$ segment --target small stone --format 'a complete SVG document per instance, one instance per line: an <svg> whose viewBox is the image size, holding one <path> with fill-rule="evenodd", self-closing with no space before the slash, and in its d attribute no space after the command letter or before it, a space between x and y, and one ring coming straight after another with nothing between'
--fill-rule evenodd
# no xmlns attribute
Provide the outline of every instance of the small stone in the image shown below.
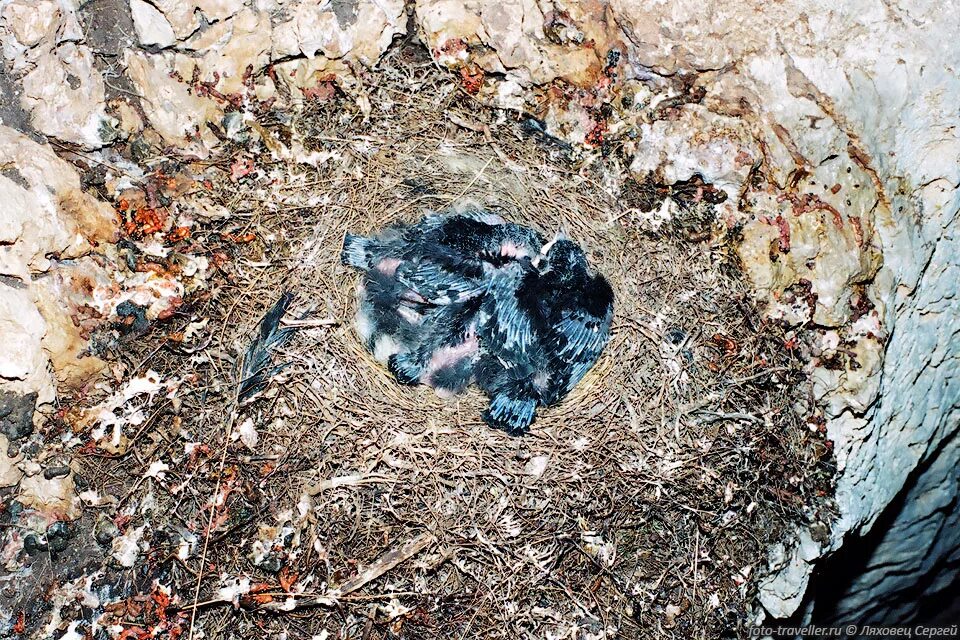
<svg viewBox="0 0 960 640"><path fill-rule="evenodd" d="M56 466L54 467L49 467L44 470L43 474L46 479L50 480L55 478L62 477L69 475L71 469L67 466Z"/></svg>
<svg viewBox="0 0 960 640"><path fill-rule="evenodd" d="M176 43L176 36L170 23L158 9L143 0L130 0L130 6L136 32L140 43L145 46L156 46L162 48L170 47Z"/></svg>
<svg viewBox="0 0 960 640"><path fill-rule="evenodd" d="M109 546L115 538L120 534L119 530L109 517L101 516L97 521L94 527L94 536L99 545Z"/></svg>
<svg viewBox="0 0 960 640"><path fill-rule="evenodd" d="M676 327L672 327L666 332L665 337L668 342L674 346L678 347L686 341L688 335L684 331Z"/></svg>
<svg viewBox="0 0 960 640"><path fill-rule="evenodd" d="M270 573L276 573L282 568L282 560L276 554L270 553L264 557L264 559L258 564L261 568Z"/></svg>
<svg viewBox="0 0 960 640"><path fill-rule="evenodd" d="M46 551L47 545L35 534L30 533L24 537L23 547L27 554L31 555L35 555L39 552Z"/></svg>
<svg viewBox="0 0 960 640"><path fill-rule="evenodd" d="M142 137L136 137L130 144L130 150L133 161L140 163L149 158L152 152L150 143Z"/></svg>
<svg viewBox="0 0 960 640"><path fill-rule="evenodd" d="M11 521L15 521L19 516L22 512L24 508L22 504L16 500L12 500L7 509Z"/></svg>
<svg viewBox="0 0 960 640"><path fill-rule="evenodd" d="M8 392L0 392L0 431L11 440L17 440L29 436L33 430L33 415L38 397L36 391L24 395Z"/></svg>
<svg viewBox="0 0 960 640"><path fill-rule="evenodd" d="M52 554L60 552L67 548L69 540L74 534L68 522L58 521L49 526L46 533L47 545L48 550Z"/></svg>

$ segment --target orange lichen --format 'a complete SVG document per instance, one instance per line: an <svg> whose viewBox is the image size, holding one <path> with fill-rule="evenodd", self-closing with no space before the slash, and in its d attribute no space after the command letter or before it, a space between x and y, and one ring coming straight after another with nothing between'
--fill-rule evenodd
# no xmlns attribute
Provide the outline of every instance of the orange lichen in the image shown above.
<svg viewBox="0 0 960 640"><path fill-rule="evenodd" d="M725 356L734 356L740 351L735 341L727 336L717 333L712 336L711 340L723 350Z"/></svg>
<svg viewBox="0 0 960 640"><path fill-rule="evenodd" d="M243 234L234 234L228 233L224 234L225 238L237 244L243 244L251 242L256 239L257 236L253 233L248 232Z"/></svg>
<svg viewBox="0 0 960 640"><path fill-rule="evenodd" d="M284 591L289 592L298 579L299 575L295 573L291 573L288 566L284 566L278 575L279 582Z"/></svg>
<svg viewBox="0 0 960 640"><path fill-rule="evenodd" d="M25 631L26 625L25 611L20 611L17 617L16 623L14 625L12 630L17 634L21 634Z"/></svg>

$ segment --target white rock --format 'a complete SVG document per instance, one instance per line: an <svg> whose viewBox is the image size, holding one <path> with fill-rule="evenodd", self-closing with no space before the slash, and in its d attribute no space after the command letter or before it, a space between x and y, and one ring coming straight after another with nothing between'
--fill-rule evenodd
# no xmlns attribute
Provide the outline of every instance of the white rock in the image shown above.
<svg viewBox="0 0 960 640"><path fill-rule="evenodd" d="M376 62L395 36L404 32L404 6L401 0L386 0L382 2L357 2L355 12L348 15L338 15L335 7L329 4L298 0L289 9L291 19L276 26L274 40L274 57L282 57L302 55L312 58L319 54L331 59L347 57L371 66Z"/></svg>
<svg viewBox="0 0 960 640"><path fill-rule="evenodd" d="M140 43L146 46L157 46L163 48L169 47L176 43L177 39L172 27L165 17L157 8L143 0L130 0L130 6L136 32Z"/></svg>
<svg viewBox="0 0 960 640"><path fill-rule="evenodd" d="M229 18L243 9L244 5L243 0L155 0L153 4L157 7L171 26L178 40L184 40L196 32L200 27L202 15L208 23L215 23Z"/></svg>
<svg viewBox="0 0 960 640"><path fill-rule="evenodd" d="M209 149L217 144L217 140L207 129L206 122L218 122L222 117L222 112L214 100L193 95L185 84L170 76L173 60L169 55L147 55L128 51L124 60L127 67L127 75L144 98L141 105L149 121L167 144L193 151L199 155L206 156Z"/></svg>
<svg viewBox="0 0 960 640"><path fill-rule="evenodd" d="M61 519L74 519L80 516L80 507L79 500L76 494L73 473L68 475L50 479L45 478L41 472L34 475L27 475L21 480L17 500L25 506L38 511L50 520Z"/></svg>
<svg viewBox="0 0 960 640"><path fill-rule="evenodd" d="M238 438L249 450L254 450L258 442L259 437L252 418L246 418L238 427L234 439Z"/></svg>
<svg viewBox="0 0 960 640"><path fill-rule="evenodd" d="M106 114L104 102L104 83L94 64L92 50L82 43L83 36L75 6L70 2L26 2L20 0L4 6L0 26L0 45L13 71L22 75L19 82L23 90L20 99L22 107L30 113L32 126L44 134L91 149L101 147L113 140L115 121Z"/></svg>
<svg viewBox="0 0 960 640"><path fill-rule="evenodd" d="M180 56L177 63L179 67L186 67L186 72L181 72L184 77L192 77L194 65L199 71L199 77L202 81L215 83L216 89L226 95L237 93L243 89L247 68L251 66L254 73L258 72L270 62L271 40L271 24L267 14L254 12L248 9L244 9L232 17L212 25L202 33L181 45L180 49L199 52L199 56Z"/></svg>
<svg viewBox="0 0 960 640"><path fill-rule="evenodd" d="M555 44L548 39L544 31L545 16L538 3L529 0L507 3L490 0L466 3L455 0L426 0L417 3L415 7L417 21L429 47L440 64L456 67L464 63L468 57L464 44L482 44L489 48L488 52L475 55L471 59L488 72L507 73L510 79L525 86L548 83L559 77L578 86L589 84L600 71L601 63L596 50L592 47ZM590 9L577 3L565 3L564 8L583 33L583 40L604 43L607 39L601 13L587 18Z"/></svg>
<svg viewBox="0 0 960 640"><path fill-rule="evenodd" d="M225 575L222 581L223 585L218 590L218 599L238 605L239 597L250 592L251 584L250 579L246 577L238 578L229 578Z"/></svg>
<svg viewBox="0 0 960 640"><path fill-rule="evenodd" d="M158 460L151 463L148 469L144 474L144 478L154 478L161 480L165 477L166 473L171 468L168 464Z"/></svg>
<svg viewBox="0 0 960 640"><path fill-rule="evenodd" d="M44 320L35 307L28 291L24 289L19 289L0 283L0 336L4 336L0 343L0 379L17 382L9 384L4 388L22 393L36 391L39 395L38 400L40 404L51 402L54 397L54 385L52 376L47 370L47 359L42 349L41 343L45 330Z"/></svg>
<svg viewBox="0 0 960 640"><path fill-rule="evenodd" d="M13 185L29 191L29 196L15 196L9 176L5 184L5 193L11 197L28 198L29 211L38 215L19 237L37 245L32 251L36 253L57 254L65 258L76 258L89 251L92 244L113 241L116 237L118 220L111 206L97 200L82 190L79 177L72 166L58 157L48 145L41 145L11 128L0 125L0 154L6 165L21 180ZM48 262L45 258L32 258L28 265L33 269L43 270Z"/></svg>
<svg viewBox="0 0 960 640"><path fill-rule="evenodd" d="M776 571L759 583L759 600L764 607L774 618L785 618L792 614L803 599L812 568L812 562L818 558L821 552L819 546L815 543L806 529L801 529L796 535L791 552L786 553L782 544L777 545L771 550L769 565Z"/></svg>
<svg viewBox="0 0 960 640"><path fill-rule="evenodd" d="M58 3L52 0L15 0L4 7L1 15L5 26L9 28L13 35L19 43L27 47L31 47L39 43L46 38L52 38L54 30L60 21L60 15Z"/></svg>
<svg viewBox="0 0 960 640"><path fill-rule="evenodd" d="M524 473L537 478L541 477L547 468L549 461L549 456L535 456L528 460L524 468Z"/></svg>

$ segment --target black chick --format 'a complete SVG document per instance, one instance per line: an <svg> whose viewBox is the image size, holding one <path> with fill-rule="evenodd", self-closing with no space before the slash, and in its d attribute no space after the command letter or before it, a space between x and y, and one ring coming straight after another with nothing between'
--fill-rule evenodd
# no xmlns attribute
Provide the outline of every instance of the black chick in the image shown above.
<svg viewBox="0 0 960 640"><path fill-rule="evenodd" d="M506 264L537 255L544 240L535 231L503 221L500 217L479 208L453 214L428 216L410 227L395 226L374 237L347 236L341 256L342 261L365 272L357 322L360 334L377 359L383 361L399 382L406 384L424 383L434 387L441 396L461 392L471 381L479 344L476 335L476 318L490 275Z"/></svg>
<svg viewBox="0 0 960 640"><path fill-rule="evenodd" d="M564 398L596 362L608 341L613 311L614 292L603 276L591 273L583 250L569 239L561 237L543 246L539 256L528 266L521 264L503 270L491 280L480 314L478 325L482 353L475 369L476 382L491 398L490 407L482 414L486 423L515 435L527 432L533 420L537 406L555 404Z"/></svg>

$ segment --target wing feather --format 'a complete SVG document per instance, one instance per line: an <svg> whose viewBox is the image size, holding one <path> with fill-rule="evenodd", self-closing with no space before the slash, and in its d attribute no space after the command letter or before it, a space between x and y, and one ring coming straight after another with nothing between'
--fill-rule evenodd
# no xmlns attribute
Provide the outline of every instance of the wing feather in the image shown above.
<svg viewBox="0 0 960 640"><path fill-rule="evenodd" d="M464 301L477 296L485 290L483 282L431 260L406 261L397 268L396 275L398 282L415 292L432 304L450 304Z"/></svg>
<svg viewBox="0 0 960 640"><path fill-rule="evenodd" d="M480 337L484 344L491 352L508 361L522 362L528 359L534 350L536 338L533 322L528 311L522 308L517 293L518 288L526 271L519 263L494 272L489 279L482 308L482 318L480 324Z"/></svg>
<svg viewBox="0 0 960 640"><path fill-rule="evenodd" d="M551 347L551 370L558 372L564 381L561 390L563 395L568 394L597 361L609 339L609 331L612 318L612 306L609 306L603 318L595 316L582 309L567 310L562 313L560 321L550 327L547 344Z"/></svg>

